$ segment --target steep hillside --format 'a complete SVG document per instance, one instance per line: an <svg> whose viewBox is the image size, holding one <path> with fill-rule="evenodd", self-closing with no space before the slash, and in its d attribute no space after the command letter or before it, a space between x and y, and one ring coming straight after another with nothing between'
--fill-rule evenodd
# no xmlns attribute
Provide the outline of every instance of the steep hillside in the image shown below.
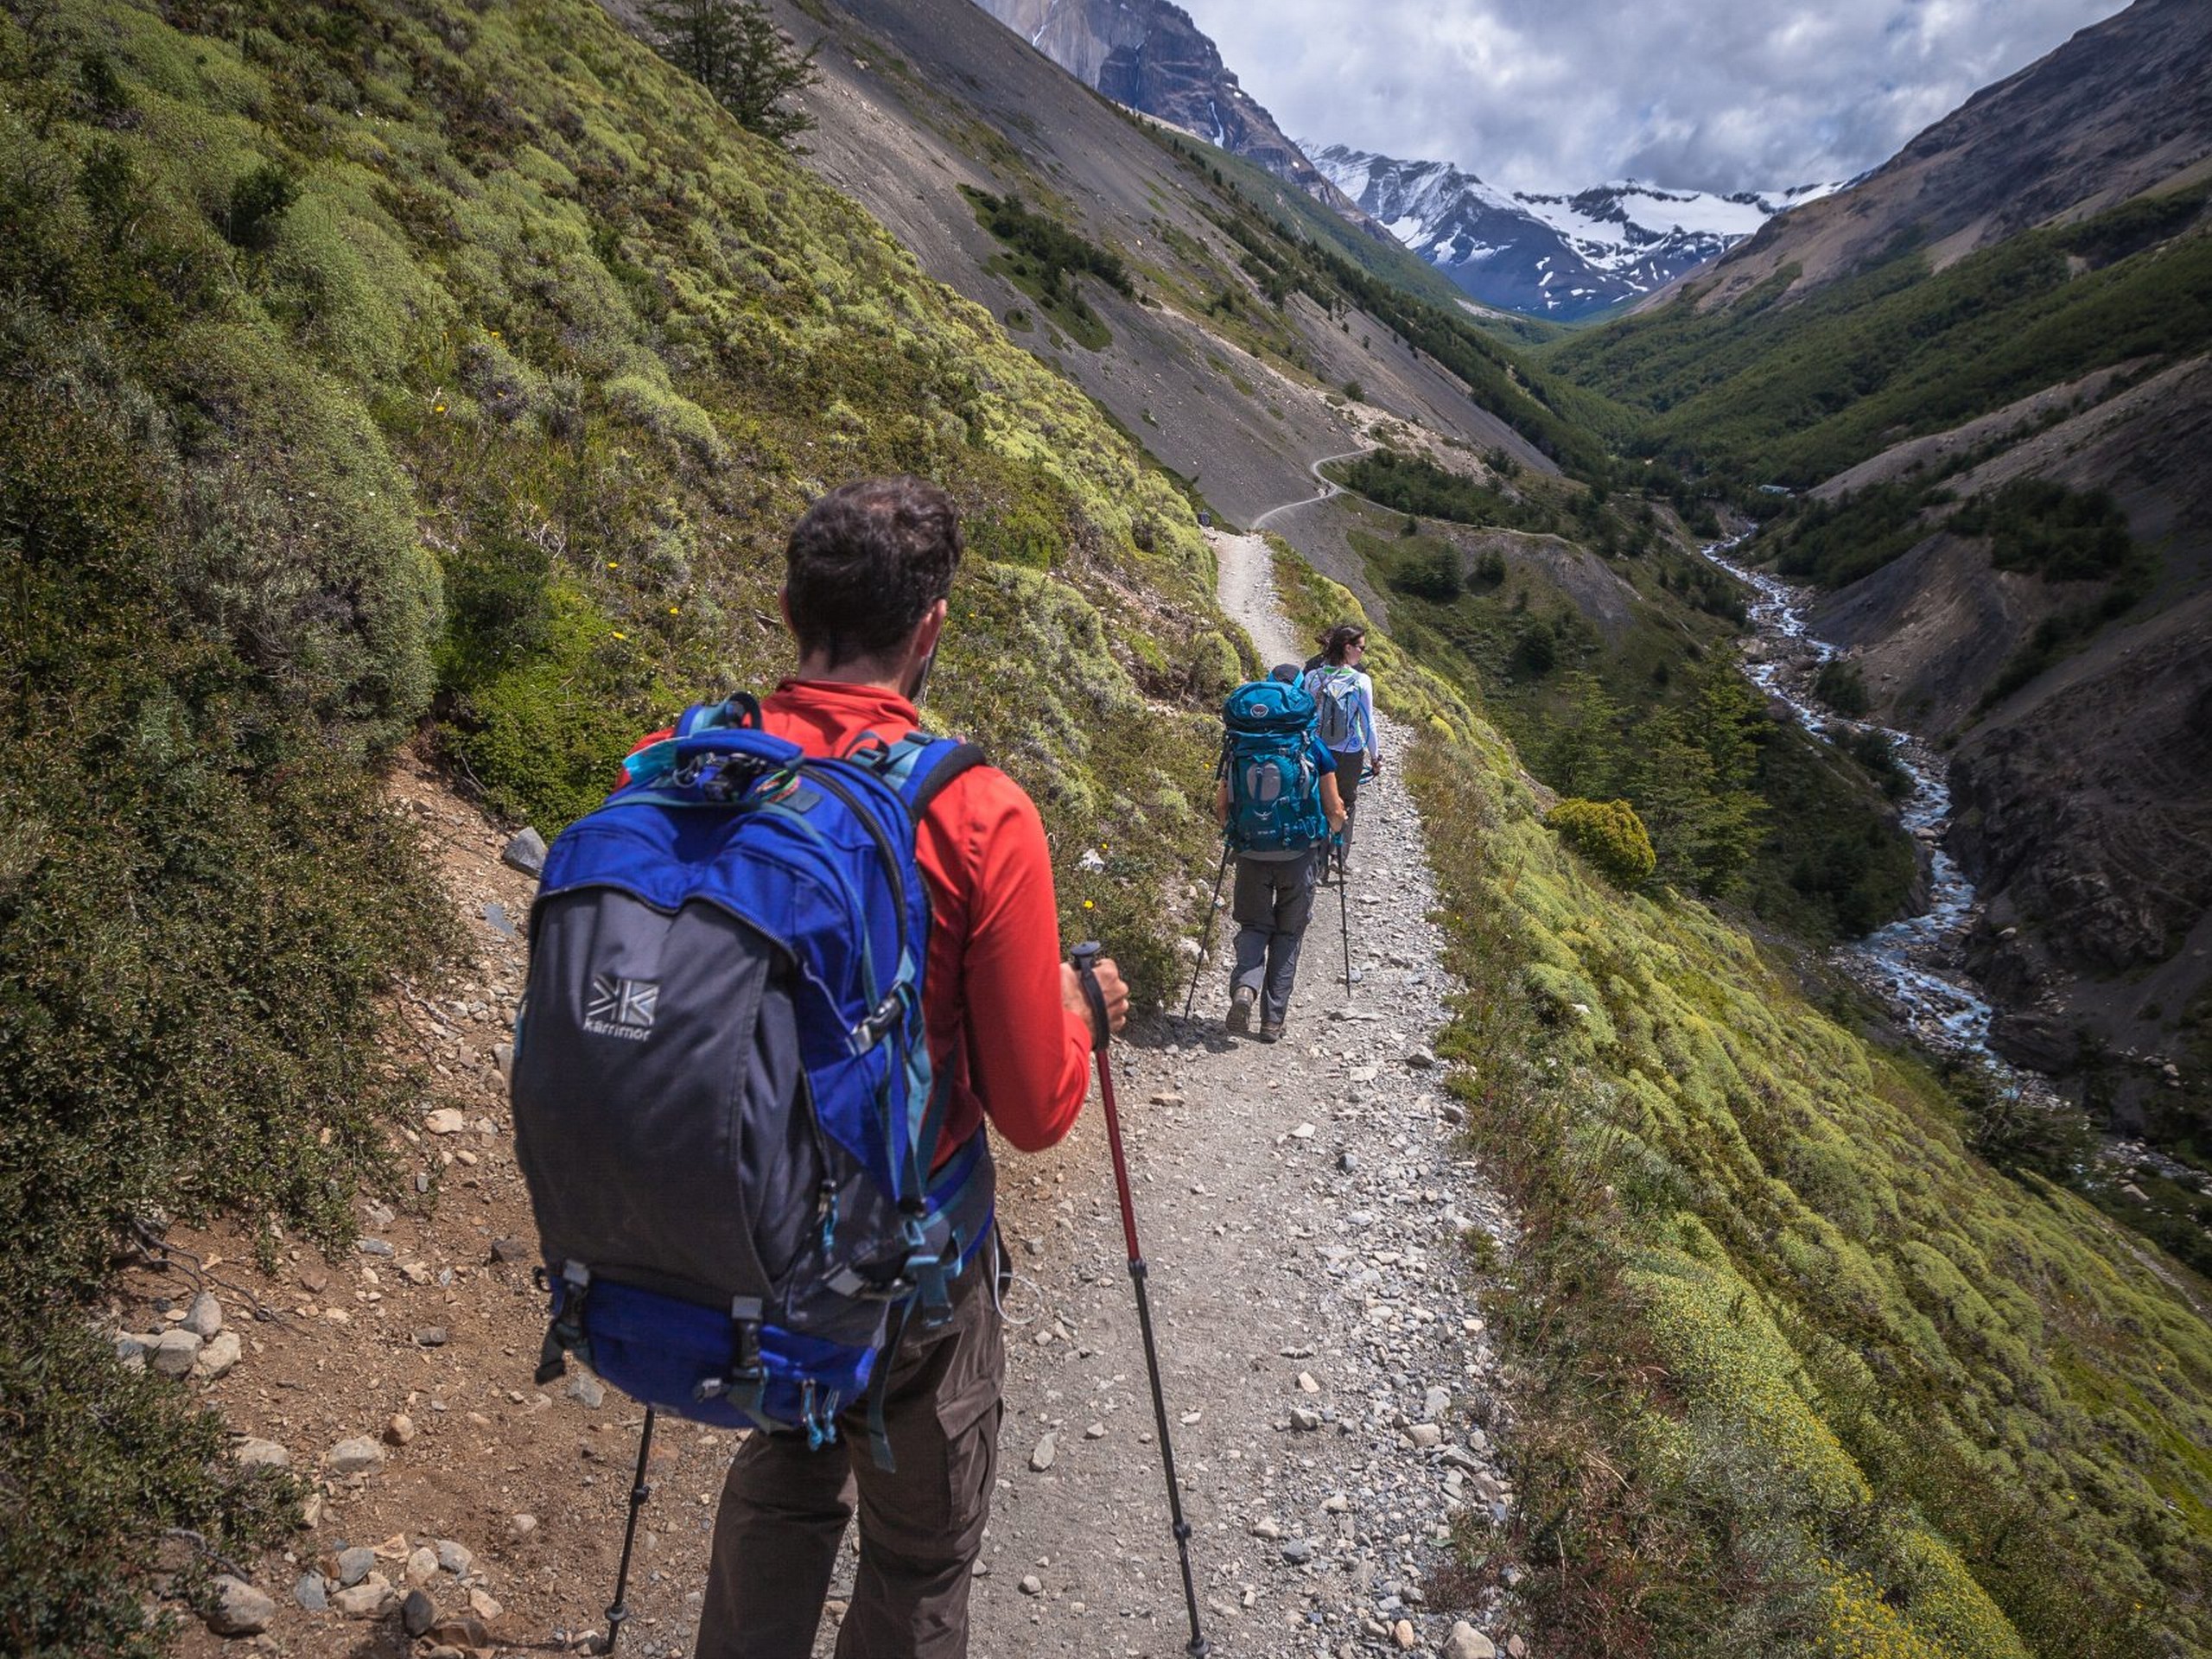
<svg viewBox="0 0 2212 1659"><path fill-rule="evenodd" d="M2212 480L2204 438L2212 414L2212 222L2203 160L2212 149L2205 67L2212 26L2202 9L2144 1L1978 98L1864 183L1780 220L1668 304L1548 350L1550 366L1651 416L1638 445L1688 467L1765 524L1752 549L1784 574L1835 589L1815 625L1853 653L1875 714L1952 747L1957 812L1950 842L1986 901L1970 949L2005 1007L1996 1036L2004 1052L2058 1075L2121 1129L2202 1147L2212 1117L2212 958L2200 953L2212 894L2200 876L2212 827L2212 772L2174 760L2195 753L2196 709L2212 679ZM1839 243L1818 227L1856 227Z"/></svg>
<svg viewBox="0 0 2212 1659"><path fill-rule="evenodd" d="M1470 988L1444 1043L1472 1148L1515 1201L1522 1224L1487 1310L1517 1382L1510 1459L1516 1500L1460 1526L1471 1586L1511 1583L1548 1651L1568 1655L2168 1655L2211 1651L2212 1357L2205 1286L2033 1172L2039 1136L2062 1147L2063 1125L2011 1122L1999 1103L1953 1094L1910 1059L1877 1050L1808 1005L1751 940L1671 889L1622 891L1556 835L1446 652L1378 634L1371 658L1385 701L1430 734L1409 769L1428 823L1458 969ZM1283 550L1276 575L1301 622L1344 613L1356 601ZM2008 1177L1976 1154L2002 1145L2015 1161Z"/></svg>
<svg viewBox="0 0 2212 1659"><path fill-rule="evenodd" d="M931 274L987 307L1041 360L1068 375L1211 507L1238 522L1312 487L1307 464L1358 443L1350 397L1482 448L1503 445L1535 467L1553 464L1529 438L1559 450L1548 413L1508 387L1497 350L1484 359L1496 383L1476 386L1389 308L1433 313L1397 284L1372 278L1290 207L1262 209L1257 192L1281 192L1319 214L1298 192L1255 168L1143 122L1090 92L966 0L817 0L778 11L798 39L820 44L823 83L808 96L818 123L804 163L870 208ZM1114 255L1130 273L1129 293L1080 275L1070 283L1093 322L1040 301L1035 274L980 215L975 192L1014 200ZM1332 280L1271 287L1240 236L1287 260L1305 246L1325 251L1377 287L1370 299ZM1382 250L1427 275L1402 249Z"/></svg>
<svg viewBox="0 0 2212 1659"><path fill-rule="evenodd" d="M1700 287L1704 307L1727 307L1793 266L1802 293L1867 269L1903 247L1923 248L1936 268L2033 227L2071 224L2117 206L2163 182L2200 175L2212 153L2212 13L2196 0L2137 0L2122 13L2087 29L2025 70L1983 90L1851 189L1776 222L1726 257Z"/></svg>
<svg viewBox="0 0 2212 1659"><path fill-rule="evenodd" d="M0 374L0 677L10 689L0 770L0 1625L11 1651L150 1653L139 1604L163 1528L189 1529L217 1553L285 1527L299 1488L283 1473L238 1471L188 1385L122 1368L92 1326L111 1256L177 1218L240 1214L269 1252L283 1239L350 1252L359 1184L403 1206L434 1187L442 1168L411 1127L441 1096L440 1073L382 1048L384 997L400 977L430 990L454 943L416 842L373 787L381 756L418 733L490 804L550 833L595 798L632 736L699 694L772 683L788 663L773 605L785 527L824 485L867 470L909 467L939 477L963 503L976 553L956 594L937 717L973 733L1045 804L1071 918L1092 894L1147 893L1108 934L1145 983L1166 982L1186 861L1205 856L1203 711L1242 667L1188 505L1084 397L915 264L868 215L757 139L589 3L145 6L86 0L1 14Z"/></svg>

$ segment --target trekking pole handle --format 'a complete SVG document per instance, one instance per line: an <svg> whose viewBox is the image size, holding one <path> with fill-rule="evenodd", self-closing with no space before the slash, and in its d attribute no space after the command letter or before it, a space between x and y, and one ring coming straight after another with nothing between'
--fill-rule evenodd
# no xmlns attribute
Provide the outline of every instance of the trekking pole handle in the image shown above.
<svg viewBox="0 0 2212 1659"><path fill-rule="evenodd" d="M1104 997L1095 974L1095 964L1103 953L1103 945L1093 939L1078 944L1071 952L1071 960L1078 976L1091 1015L1094 1052L1104 1052L1110 1039L1109 1022Z"/></svg>

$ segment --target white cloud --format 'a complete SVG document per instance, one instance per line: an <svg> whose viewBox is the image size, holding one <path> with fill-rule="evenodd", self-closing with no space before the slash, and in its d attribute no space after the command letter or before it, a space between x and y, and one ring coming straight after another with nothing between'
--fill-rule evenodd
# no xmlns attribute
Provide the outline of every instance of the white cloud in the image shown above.
<svg viewBox="0 0 2212 1659"><path fill-rule="evenodd" d="M1681 188L1765 189L1844 178L1877 165L1980 88L2028 66L2079 29L2122 10L2123 0L1180 0L1249 90L1294 137L1316 143L1338 142L1404 157L1451 161L1494 183L1517 189L1575 188L1631 175Z"/></svg>

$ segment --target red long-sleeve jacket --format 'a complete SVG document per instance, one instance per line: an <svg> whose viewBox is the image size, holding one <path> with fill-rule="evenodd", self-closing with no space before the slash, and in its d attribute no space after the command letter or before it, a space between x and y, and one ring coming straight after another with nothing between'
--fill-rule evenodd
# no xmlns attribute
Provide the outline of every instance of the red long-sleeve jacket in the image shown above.
<svg viewBox="0 0 2212 1659"><path fill-rule="evenodd" d="M950 1156L987 1117L1001 1136L1021 1151L1041 1151L1064 1138L1078 1116L1088 1090L1090 1036L1088 1020L1061 1003L1059 934L1053 880L1041 820L1027 795L1001 771L984 765L950 782L932 803L920 826L916 855L928 886L932 917L925 982L925 1014L933 1070L951 1078L951 1096L933 1166ZM918 728L912 703L883 687L787 679L761 705L765 729L813 754L842 753L868 732L893 742Z"/></svg>

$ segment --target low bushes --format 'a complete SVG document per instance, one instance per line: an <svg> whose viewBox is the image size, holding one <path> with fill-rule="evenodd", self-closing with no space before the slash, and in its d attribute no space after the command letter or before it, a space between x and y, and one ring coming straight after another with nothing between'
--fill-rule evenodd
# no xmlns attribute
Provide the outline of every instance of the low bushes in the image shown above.
<svg viewBox="0 0 2212 1659"><path fill-rule="evenodd" d="M1562 800L1547 814L1544 822L1612 883L1624 888L1633 888L1649 878L1656 868L1656 858L1643 824L1629 802L1624 799L1602 802L1571 798Z"/></svg>
<svg viewBox="0 0 2212 1659"><path fill-rule="evenodd" d="M1563 1655L1883 1652L2014 1659L2029 1652L2090 1652L2140 1659L2201 1643L2212 1470L2182 1446L2212 1428L2212 1344L2193 1311L2082 1204L2032 1178L2016 1185L1967 1153L1939 1083L1836 1029L1773 978L1750 945L1693 903L1612 894L1563 861L1524 788L1454 745L1425 742L1408 771L1427 819L1455 968L1469 988L1442 1042L1476 1151L1512 1199L1522 1230L1487 1306L1520 1381L1521 1418L1509 1443L1521 1504L1507 1527L1469 1529L1461 1546L1478 1580L1515 1567L1529 1618Z"/></svg>

